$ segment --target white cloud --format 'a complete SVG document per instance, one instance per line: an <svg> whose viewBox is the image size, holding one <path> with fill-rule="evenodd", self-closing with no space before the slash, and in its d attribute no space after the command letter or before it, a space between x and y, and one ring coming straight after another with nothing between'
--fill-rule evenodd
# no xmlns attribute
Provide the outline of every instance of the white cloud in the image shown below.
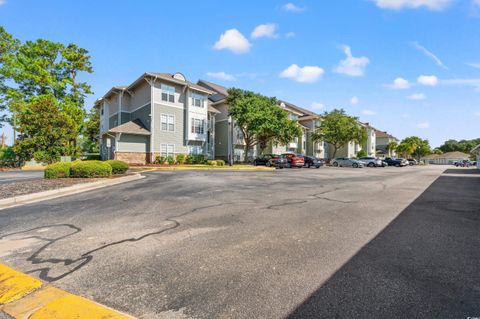
<svg viewBox="0 0 480 319"><path fill-rule="evenodd" d="M289 78L298 82L303 83L312 83L316 81L324 74L324 70L317 66L308 66L300 67L296 64L293 64L281 72L280 77L285 78Z"/></svg>
<svg viewBox="0 0 480 319"><path fill-rule="evenodd" d="M475 5L480 6L480 0L474 0L471 2Z"/></svg>
<svg viewBox="0 0 480 319"><path fill-rule="evenodd" d="M399 90L403 89L407 89L410 88L410 84L409 81L401 77L399 77L395 79L392 84L386 85L386 86L390 88Z"/></svg>
<svg viewBox="0 0 480 319"><path fill-rule="evenodd" d="M418 123L416 126L419 128L425 129L430 127L430 126L429 122L420 122L422 123Z"/></svg>
<svg viewBox="0 0 480 319"><path fill-rule="evenodd" d="M415 9L423 6L431 10L441 10L447 7L451 2L451 0L373 0L379 8L387 9L398 10L406 8Z"/></svg>
<svg viewBox="0 0 480 319"><path fill-rule="evenodd" d="M431 59L439 66L447 70L448 70L448 66L447 68L444 64L437 56L427 49L419 44L418 42L414 42L414 44L415 48Z"/></svg>
<svg viewBox="0 0 480 319"><path fill-rule="evenodd" d="M474 116L480 117L480 112L474 112Z"/></svg>
<svg viewBox="0 0 480 319"><path fill-rule="evenodd" d="M359 98L357 96L353 96L350 100L350 104L355 105L357 105L359 102Z"/></svg>
<svg viewBox="0 0 480 319"><path fill-rule="evenodd" d="M220 72L207 72L206 75L213 78L222 80L227 81L235 81L236 79L234 75L226 73L222 71Z"/></svg>
<svg viewBox="0 0 480 319"><path fill-rule="evenodd" d="M0 0L0 6L6 3L6 0Z"/></svg>
<svg viewBox="0 0 480 319"><path fill-rule="evenodd" d="M281 7L284 11L297 13L305 11L305 9L304 7L300 7L292 3L286 3Z"/></svg>
<svg viewBox="0 0 480 319"><path fill-rule="evenodd" d="M338 73L344 74L355 77L362 76L364 75L365 69L370 61L367 57L353 57L351 52L351 48L348 46L343 46L342 48L347 57L339 62L338 66L333 70Z"/></svg>
<svg viewBox="0 0 480 319"><path fill-rule="evenodd" d="M375 115L378 114L374 111L366 109L365 109L361 112L365 115Z"/></svg>
<svg viewBox="0 0 480 319"><path fill-rule="evenodd" d="M237 54L241 54L246 53L250 50L251 44L243 34L236 29L229 29L224 32L220 37L218 41L214 45L214 49L218 50L227 49Z"/></svg>
<svg viewBox="0 0 480 319"><path fill-rule="evenodd" d="M417 78L417 82L422 85L429 86L436 86L438 83L438 78L434 75L426 76L428 75L422 75Z"/></svg>
<svg viewBox="0 0 480 319"><path fill-rule="evenodd" d="M289 38L297 36L296 35L296 33L294 32L289 32L285 34L285 38Z"/></svg>
<svg viewBox="0 0 480 319"><path fill-rule="evenodd" d="M269 38L278 38L279 36L276 32L278 28L277 24L271 23L267 23L265 24L261 24L256 27L251 34L251 38L256 39L264 37Z"/></svg>
<svg viewBox="0 0 480 319"><path fill-rule="evenodd" d="M424 100L426 99L426 95L422 93L416 93L409 95L407 98L411 100Z"/></svg>
<svg viewBox="0 0 480 319"><path fill-rule="evenodd" d="M322 103L318 102L312 102L311 107L312 110L320 110L324 108L326 106Z"/></svg>
<svg viewBox="0 0 480 319"><path fill-rule="evenodd" d="M466 64L474 68L480 69L480 63L468 63ZM479 1L480 3L480 0L478 0Z"/></svg>

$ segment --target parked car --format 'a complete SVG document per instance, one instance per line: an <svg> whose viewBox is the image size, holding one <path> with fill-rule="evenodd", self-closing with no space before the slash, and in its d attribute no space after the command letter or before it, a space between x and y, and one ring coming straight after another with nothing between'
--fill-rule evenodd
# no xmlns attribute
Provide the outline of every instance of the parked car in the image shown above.
<svg viewBox="0 0 480 319"><path fill-rule="evenodd" d="M406 159L400 158L392 158L388 157L383 161L385 162L389 165L387 166L392 166L401 167L409 165L408 161Z"/></svg>
<svg viewBox="0 0 480 319"><path fill-rule="evenodd" d="M267 163L271 160L274 155L272 154L263 154L254 159L254 164L255 166L262 165L267 165Z"/></svg>
<svg viewBox="0 0 480 319"><path fill-rule="evenodd" d="M290 153L285 153L281 155L283 155L286 157L287 161L287 166L288 168L293 167L298 167L300 168L304 166L305 164L305 160L304 156L300 154Z"/></svg>
<svg viewBox="0 0 480 319"><path fill-rule="evenodd" d="M281 155L272 155L272 156L268 162L266 164L267 167L274 167L282 169L286 167L287 167L288 163L287 159L285 156Z"/></svg>
<svg viewBox="0 0 480 319"><path fill-rule="evenodd" d="M353 159L346 157L337 157L339 158L335 158L332 162L332 166L337 167L353 167L355 168L364 167L364 163L361 161Z"/></svg>
<svg viewBox="0 0 480 319"><path fill-rule="evenodd" d="M454 165L457 167L467 167L476 165L476 163L474 164L469 160L464 160L455 162L454 161Z"/></svg>
<svg viewBox="0 0 480 319"><path fill-rule="evenodd" d="M378 158L374 157L370 157L366 156L368 157L362 157L358 159L363 162L367 167L381 167L385 166L382 160Z"/></svg>
<svg viewBox="0 0 480 319"><path fill-rule="evenodd" d="M418 161L415 159L407 159L407 162L408 160L410 166L418 165Z"/></svg>
<svg viewBox="0 0 480 319"><path fill-rule="evenodd" d="M305 156L305 166L307 166L309 168L313 166L313 167L317 168L321 167L324 164L322 160L318 159L315 157L309 156Z"/></svg>

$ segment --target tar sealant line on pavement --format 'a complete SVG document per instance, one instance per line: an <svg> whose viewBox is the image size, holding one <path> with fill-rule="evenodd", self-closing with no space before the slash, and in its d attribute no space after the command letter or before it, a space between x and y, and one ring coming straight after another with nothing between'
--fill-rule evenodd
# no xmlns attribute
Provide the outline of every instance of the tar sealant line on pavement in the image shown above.
<svg viewBox="0 0 480 319"><path fill-rule="evenodd" d="M16 319L42 319L46 318L57 319L63 318L90 319L133 319L133 317L92 301L57 288L50 285L46 285L41 281L4 265L0 263L0 314L5 314Z"/></svg>

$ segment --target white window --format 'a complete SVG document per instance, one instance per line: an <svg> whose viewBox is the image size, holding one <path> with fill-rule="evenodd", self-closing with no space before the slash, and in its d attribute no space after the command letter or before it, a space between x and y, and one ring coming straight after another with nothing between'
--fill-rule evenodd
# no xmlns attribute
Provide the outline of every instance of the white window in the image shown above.
<svg viewBox="0 0 480 319"><path fill-rule="evenodd" d="M161 114L161 130L164 131L171 131L171 132L175 131L175 119L174 115L168 114Z"/></svg>
<svg viewBox="0 0 480 319"><path fill-rule="evenodd" d="M161 144L160 150L161 156L174 156L175 150L175 145L173 144Z"/></svg>
<svg viewBox="0 0 480 319"><path fill-rule="evenodd" d="M161 90L162 92L161 97L162 101L173 103L175 102L175 88L172 86L161 84Z"/></svg>
<svg viewBox="0 0 480 319"><path fill-rule="evenodd" d="M193 93L191 95L192 101L192 105L198 107L202 107L204 106L205 96L199 94Z"/></svg>
<svg viewBox="0 0 480 319"><path fill-rule="evenodd" d="M204 119L200 119L192 118L191 121L191 133L198 134L204 134L205 132L205 121Z"/></svg>

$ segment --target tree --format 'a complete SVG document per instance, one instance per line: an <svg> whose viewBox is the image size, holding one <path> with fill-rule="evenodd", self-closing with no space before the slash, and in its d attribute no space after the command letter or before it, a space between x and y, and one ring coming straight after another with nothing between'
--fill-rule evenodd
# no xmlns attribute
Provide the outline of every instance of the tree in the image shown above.
<svg viewBox="0 0 480 319"><path fill-rule="evenodd" d="M84 124L83 128L83 136L84 140L82 144L82 152L93 153L99 152L99 141L100 133L99 129L100 123L100 118L99 109L93 106L87 116L87 119Z"/></svg>
<svg viewBox="0 0 480 319"><path fill-rule="evenodd" d="M244 162L248 162L248 153L254 146L259 145L261 149L265 148L268 143L286 143L301 133L296 121L289 119L287 112L278 107L276 98L271 98L249 91L233 88L228 90L229 95L226 100L229 106L229 113L235 121L235 125L239 128L242 133L245 144Z"/></svg>
<svg viewBox="0 0 480 319"><path fill-rule="evenodd" d="M462 140L458 141L453 139L445 141L439 148L444 153L448 152L459 151L457 152L471 153L471 151L475 146L480 144L480 138L476 139L468 140Z"/></svg>
<svg viewBox="0 0 480 319"><path fill-rule="evenodd" d="M398 146L396 151L403 153L403 157L414 156L417 160L424 156L431 154L431 149L428 140L424 140L419 137L415 136L411 136L402 140Z"/></svg>
<svg viewBox="0 0 480 319"><path fill-rule="evenodd" d="M317 141L323 141L332 145L334 149L332 158L335 158L338 149L351 141L361 144L365 143L367 139L367 134L365 128L360 125L357 118L352 116L347 115L343 109L334 109L333 111L324 113L320 125L315 132L312 133L312 140Z"/></svg>
<svg viewBox="0 0 480 319"><path fill-rule="evenodd" d="M71 153L66 155L77 155L76 141L81 131L85 116L84 104L86 95L92 93L90 87L87 83L78 81L78 75L82 72L92 73L92 68L88 51L73 44L66 45L42 39L22 43L17 40L11 40L2 27L0 33L2 46L11 48L2 56L0 63L0 88L0 109L8 109L11 115L10 121L15 128L19 125L15 120L25 108L24 107L41 96L48 95L55 100L62 113L70 119L72 134L70 134L69 149ZM2 76L5 81L1 81ZM23 120L22 125L26 125Z"/></svg>
<svg viewBox="0 0 480 319"><path fill-rule="evenodd" d="M49 94L45 94L34 98L28 103L24 103L19 110L17 119L19 136L17 141L14 146L14 150L21 158L28 159L34 158L36 161L50 163L57 161L61 156L70 155L73 147L70 142L75 135L74 129L76 125L70 117L62 111L62 109L53 95Z"/></svg>
<svg viewBox="0 0 480 319"><path fill-rule="evenodd" d="M11 96L7 93L9 89L7 85L7 81L10 77L10 73L8 71L7 65L10 65L14 53L18 49L19 41L14 39L4 28L0 26L0 112L4 112L7 108L6 100ZM4 114L0 116L0 127L2 127L2 123L6 121L6 115Z"/></svg>
<svg viewBox="0 0 480 319"><path fill-rule="evenodd" d="M398 144L396 141L392 141L387 144L386 149L388 152L389 156L391 156L391 154L397 150Z"/></svg>

